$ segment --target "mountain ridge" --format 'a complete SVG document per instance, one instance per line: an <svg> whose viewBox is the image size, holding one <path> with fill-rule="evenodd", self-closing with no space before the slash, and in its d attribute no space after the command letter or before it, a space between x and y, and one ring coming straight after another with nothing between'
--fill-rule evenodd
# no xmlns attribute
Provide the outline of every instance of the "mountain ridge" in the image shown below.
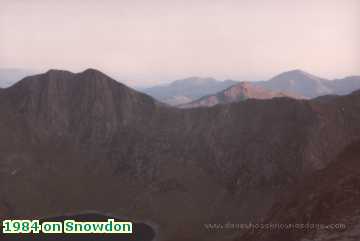
<svg viewBox="0 0 360 241"><path fill-rule="evenodd" d="M143 92L152 96L160 101L164 102L171 105L176 105L188 102L196 99L201 97L205 95L214 93L226 88L236 83L235 81L231 80L219 81L213 78L190 77L184 79L176 80L168 84L151 87L143 90Z"/></svg>
<svg viewBox="0 0 360 241"><path fill-rule="evenodd" d="M51 74L35 76L0 92L0 185L0 209L6 218L27 218L90 210L128 217L134 220L149 220L158 226L161 234L159 240L217 240L232 237L235 233L210 232L204 228L203 223L246 222L260 218L267 214L278 195L291 189L294 184L304 181L307 175L327 167L346 146L360 138L360 92L323 101L277 98L266 100L251 99L247 101L208 108L182 109L159 105L151 97L137 92L91 72L86 75ZM111 84L111 92L106 84Z"/></svg>
<svg viewBox="0 0 360 241"><path fill-rule="evenodd" d="M204 107L210 107L219 104L227 104L229 103L243 101L250 98L257 99L269 99L279 97L298 98L302 97L286 93L271 91L250 82L240 82L240 83L232 86L222 91L212 95L208 95L203 97L199 99L186 104L180 105L177 107L184 108L194 108L203 106Z"/></svg>
<svg viewBox="0 0 360 241"><path fill-rule="evenodd" d="M301 99L305 98L310 99L319 97L325 95L344 95L349 94L353 91L360 88L360 76L351 76L340 79L330 80L318 77L296 68L295 70L287 71L277 75L266 81L249 82L241 82L217 93L204 96L188 103L178 105L178 107L183 108L209 107L218 104L224 104L232 102L242 101L249 98L266 99L277 97L287 97ZM249 92L247 93L246 89L241 86L245 83L249 86ZM239 90L243 88L243 92ZM234 94L229 94L230 91Z"/></svg>
<svg viewBox="0 0 360 241"><path fill-rule="evenodd" d="M106 136L120 125L121 126L133 121L137 121L141 116L139 112L146 108L155 108L156 102L150 97L144 94L137 92L114 80L99 71L92 69L88 69L84 71L76 74L68 71L56 70L50 70L43 74L27 77L10 87L2 91L3 101L15 106L19 106L18 111L27 115L26 122L38 129L41 135L58 135L47 131L55 128L57 133L63 133L65 128L66 134L70 135L72 131L79 132L79 139L83 135L94 135L98 136L103 132ZM88 123L86 127L83 126L84 122ZM131 110L134 109L134 114Z"/></svg>
<svg viewBox="0 0 360 241"><path fill-rule="evenodd" d="M322 95L337 94L343 94L341 95L349 94L350 92L360 88L360 76L349 76L342 79L337 79L331 80L319 77L308 73L299 69L290 71L284 72L273 77L267 81L253 82L256 84L265 88L276 91L282 91L296 94L301 95L307 98L314 98ZM340 90L348 83L344 83L352 81L352 85L344 90Z"/></svg>

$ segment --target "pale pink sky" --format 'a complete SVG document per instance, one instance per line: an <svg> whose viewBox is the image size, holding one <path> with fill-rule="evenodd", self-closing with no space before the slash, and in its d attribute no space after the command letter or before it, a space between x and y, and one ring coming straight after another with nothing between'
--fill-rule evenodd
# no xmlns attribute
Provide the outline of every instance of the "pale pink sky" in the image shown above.
<svg viewBox="0 0 360 241"><path fill-rule="evenodd" d="M190 76L209 76L221 79L253 80L270 77L280 72L296 68L303 69L317 75L330 78L341 77L360 73L360 1L356 0L206 0L92 0L0 0L0 68L14 67L41 70L52 68L80 71L88 67L97 68L107 73L114 74L129 84L143 85L159 83Z"/></svg>

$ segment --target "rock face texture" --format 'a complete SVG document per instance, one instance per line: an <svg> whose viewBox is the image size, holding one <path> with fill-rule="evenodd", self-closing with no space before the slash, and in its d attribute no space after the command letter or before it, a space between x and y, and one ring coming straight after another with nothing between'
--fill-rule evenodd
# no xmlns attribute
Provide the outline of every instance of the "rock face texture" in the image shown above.
<svg viewBox="0 0 360 241"><path fill-rule="evenodd" d="M219 104L226 104L234 102L238 102L243 101L247 99L269 99L277 97L301 98L300 96L279 92L272 91L256 85L249 82L242 82L232 86L216 94L205 96L199 99L192 102L185 104L177 106L183 108L209 107Z"/></svg>
<svg viewBox="0 0 360 241"><path fill-rule="evenodd" d="M290 241L323 240L336 240L341 241L356 240L360 240L360 146L360 142L355 142L350 145L338 156L337 160L324 169L316 172L311 175L302 183L292 190L282 196L269 213L263 223L282 224L322 224L327 228L315 228L286 230L286 229L265 230L248 231L236 238L235 240L246 241L258 240L275 241L283 240Z"/></svg>
<svg viewBox="0 0 360 241"><path fill-rule="evenodd" d="M64 71L52 70L44 74L25 78L15 85L0 92L0 216L9 218L53 216L92 210L129 218L136 221L153 223L158 229L158 240L216 240L233 238L236 232L209 232L203 225L210 223L241 223L264 218L278 196L305 180L310 175L327 167L344 148L360 138L360 91L347 96L321 98L309 101L286 98L276 98L268 100L248 100L238 103L216 106L209 108L181 109L168 107L158 103L150 97L130 89L95 70L90 69L77 74Z"/></svg>

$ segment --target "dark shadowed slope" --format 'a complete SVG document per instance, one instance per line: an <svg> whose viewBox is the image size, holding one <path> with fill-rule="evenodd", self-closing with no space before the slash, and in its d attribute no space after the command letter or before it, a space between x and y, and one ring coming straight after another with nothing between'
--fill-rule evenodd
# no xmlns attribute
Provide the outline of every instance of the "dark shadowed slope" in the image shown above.
<svg viewBox="0 0 360 241"><path fill-rule="evenodd" d="M358 141L350 145L338 156L337 160L332 163L325 169L314 173L303 183L287 194L282 196L267 217L264 223L299 224L322 224L326 225L337 224L341 224L346 226L330 226L326 229L310 229L286 231L287 230L278 230L249 232L235 240L244 241L255 241L259 240L268 241L290 241L313 240L324 240L353 241L360 240L360 142Z"/></svg>
<svg viewBox="0 0 360 241"><path fill-rule="evenodd" d="M0 93L0 213L2 217L15 218L54 216L93 210L118 216L126 216L136 221L150 221L159 226L159 240L216 240L233 237L233 233L224 232L212 233L204 228L204 223L245 222L263 217L277 196L315 171L326 167L340 152L345 146L360 138L360 92L348 96L331 98L325 101L310 101L281 98L266 100L248 100L238 103L186 110L161 106L150 97L132 90L97 71L91 69L78 74L62 71L53 70L41 75L29 77Z"/></svg>
<svg viewBox="0 0 360 241"><path fill-rule="evenodd" d="M89 69L79 74L75 74L65 71L51 70L44 74L25 78L14 86L3 91L1 98L1 110L7 114L9 118L13 118L15 122L21 126L30 128L28 130L34 132L28 135L32 142L48 138L53 139L63 138L76 136L77 141L85 140L94 142L105 141L113 135L115 131L130 122L137 122L146 115L148 111L155 107L155 103L152 98L134 91L110 78L96 70ZM25 136L20 141L27 143Z"/></svg>

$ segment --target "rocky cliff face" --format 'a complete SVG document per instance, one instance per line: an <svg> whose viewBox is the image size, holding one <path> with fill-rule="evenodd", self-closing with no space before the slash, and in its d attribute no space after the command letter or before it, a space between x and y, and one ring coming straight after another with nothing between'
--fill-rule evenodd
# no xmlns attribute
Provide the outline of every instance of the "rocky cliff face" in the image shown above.
<svg viewBox="0 0 360 241"><path fill-rule="evenodd" d="M63 138L67 137L72 138L76 137L76 142L83 140L89 141L94 143L105 142L112 138L116 130L120 129L132 122L135 123L145 116L147 111L155 107L155 101L149 97L138 93L115 81L96 70L89 69L79 74L74 74L70 72L64 71L51 70L44 74L26 78L11 88L7 89L4 93L2 97L4 107L8 112L7 114L11 116L17 115L16 119L23 122L34 132L32 138L45 139L51 138L55 139L58 137Z"/></svg>
<svg viewBox="0 0 360 241"><path fill-rule="evenodd" d="M78 74L53 70L41 75L29 77L0 93L0 210L5 217L36 217L91 210L122 216L141 221L150 221L159 226L159 238L163 240L215 240L232 237L233 233L224 232L212 233L204 228L204 223L245 222L264 217L277 196L315 171L325 168L341 151L344 147L360 137L360 92L348 96L309 101L280 98L268 100L248 100L243 102L209 108L183 110L159 105L152 98L132 90L95 70L88 70Z"/></svg>
<svg viewBox="0 0 360 241"><path fill-rule="evenodd" d="M234 240L245 241L259 240L274 241L284 240L289 241L322 240L337 240L341 241L350 240L360 240L360 209L359 205L360 201L360 173L359 169L360 151L360 142L354 142L345 148L343 152L338 156L336 160L324 169L313 173L306 180L287 192L280 197L267 216L263 221L264 224L322 224L323 228L286 229L260 230L246 231Z"/></svg>

